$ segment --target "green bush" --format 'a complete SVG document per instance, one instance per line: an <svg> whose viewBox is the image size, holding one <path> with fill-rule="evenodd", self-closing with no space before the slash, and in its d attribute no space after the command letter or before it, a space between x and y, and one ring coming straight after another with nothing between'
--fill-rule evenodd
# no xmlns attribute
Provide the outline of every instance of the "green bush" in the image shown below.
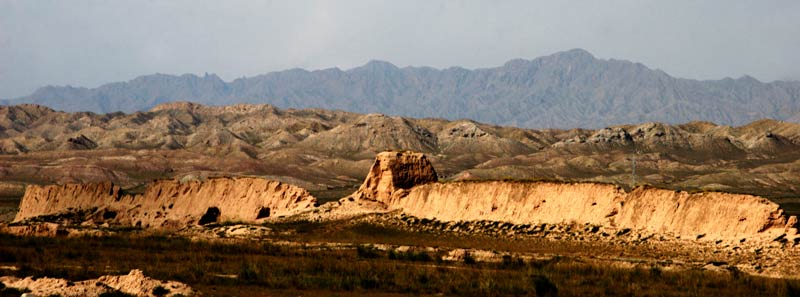
<svg viewBox="0 0 800 297"><path fill-rule="evenodd" d="M555 284L551 280L544 276L534 276L532 280L534 288L536 292L536 296L558 296L558 290Z"/></svg>
<svg viewBox="0 0 800 297"><path fill-rule="evenodd" d="M372 245L358 245L357 248L357 253L358 257L367 259L371 259L378 258L381 256L379 250Z"/></svg>
<svg viewBox="0 0 800 297"><path fill-rule="evenodd" d="M250 262L243 262L238 276L241 280L252 283L257 281L261 279L261 275L260 270L254 263Z"/></svg>
<svg viewBox="0 0 800 297"><path fill-rule="evenodd" d="M476 260L471 255L469 252L465 252L463 259L464 263L469 265L476 264Z"/></svg>
<svg viewBox="0 0 800 297"><path fill-rule="evenodd" d="M388 258L392 260L414 261L419 262L428 262L433 261L433 257L425 251L421 251L417 252L413 251L399 252L394 250L390 250L388 254Z"/></svg>
<svg viewBox="0 0 800 297"><path fill-rule="evenodd" d="M515 257L513 257L510 255L503 255L502 258L501 266L504 268L509 269L515 269L520 268L525 266L523 259Z"/></svg>

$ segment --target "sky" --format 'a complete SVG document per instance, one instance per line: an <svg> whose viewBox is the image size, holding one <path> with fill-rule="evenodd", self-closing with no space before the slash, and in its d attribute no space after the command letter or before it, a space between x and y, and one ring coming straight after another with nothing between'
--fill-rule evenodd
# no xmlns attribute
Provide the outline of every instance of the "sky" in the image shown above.
<svg viewBox="0 0 800 297"><path fill-rule="evenodd" d="M66 85L92 87L154 73L181 74L215 73L226 81L290 68L321 69L333 67L347 69L362 65L373 59L388 61L399 66L416 66L481 68L498 66L514 58L530 59L574 48L586 49L597 57L632 60L681 78L716 79L749 75L762 81L800 80L800 1L743 1L731 0L687 1L408 1L208 1L198 0L176 1L0 0L0 98L7 99L27 95L44 85Z"/></svg>

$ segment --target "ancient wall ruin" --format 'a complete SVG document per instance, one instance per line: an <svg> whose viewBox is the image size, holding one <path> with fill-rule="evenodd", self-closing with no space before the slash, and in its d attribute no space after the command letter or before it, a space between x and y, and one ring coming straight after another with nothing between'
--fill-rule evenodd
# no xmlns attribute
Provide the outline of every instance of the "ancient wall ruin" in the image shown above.
<svg viewBox="0 0 800 297"><path fill-rule="evenodd" d="M433 166L423 154L410 152L383 152L378 155L362 186L354 193L343 200L358 204L349 215L373 212L398 211L417 217L447 221L468 221L489 220L520 224L561 223L592 224L607 227L673 235L691 239L718 240L797 238L797 218L785 215L778 204L758 196L715 192L688 193L640 186L629 193L616 185L593 183L547 182L473 181L439 183ZM89 216L96 222L110 221L114 223L146 227L179 227L188 225L230 221L253 222L267 218L290 216L315 210L317 201L304 189L283 183L257 178L216 178L201 182L157 181L149 185L142 195L127 195L111 183L28 186L15 221L19 222L39 216L84 210L95 212ZM338 202L339 208L346 208L345 204Z"/></svg>
<svg viewBox="0 0 800 297"><path fill-rule="evenodd" d="M586 183L534 182L494 182L466 182L425 184L415 187L404 197L389 205L389 209L401 209L404 213L418 217L448 221L494 220L521 224L546 223L571 223L600 225L619 228L627 228L655 233L670 234L687 238L704 238L708 240L754 238L773 239L783 234L796 235L796 218L785 216L779 205L761 197L749 195L710 192L704 193L691 193L640 187L629 193L613 185Z"/></svg>
<svg viewBox="0 0 800 297"><path fill-rule="evenodd" d="M691 193L644 187L640 187L628 192L615 185L594 183L481 181L437 183L435 173L429 161L419 154L393 152L379 154L363 185L353 196L372 199L384 203L387 210L399 210L409 215L443 221L471 221L484 220L508 222L518 224L547 223L569 223L602 225L621 229L625 228L692 238L740 240L750 238L774 239L783 235L796 236L797 217L785 216L779 205L762 197L750 195L710 192ZM397 176L402 176L404 181L413 181L416 186L398 189L395 185ZM404 171L407 167L415 170Z"/></svg>
<svg viewBox="0 0 800 297"><path fill-rule="evenodd" d="M308 191L295 186L260 178L239 177L241 178L216 178L201 182L195 181L183 183L172 180L159 180L149 185L143 194L135 195L123 194L118 187L110 183L37 186L29 186L20 204L20 209L15 218L16 222L40 216L79 211L92 211L96 212L92 219L96 222L109 221L115 223L145 227L176 226L230 221L253 222L265 218L287 216L316 207L316 200Z"/></svg>

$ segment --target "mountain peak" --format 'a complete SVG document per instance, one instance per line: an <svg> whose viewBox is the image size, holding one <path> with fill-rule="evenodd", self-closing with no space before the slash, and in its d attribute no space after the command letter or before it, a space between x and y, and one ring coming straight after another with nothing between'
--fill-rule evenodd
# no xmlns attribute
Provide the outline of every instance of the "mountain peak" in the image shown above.
<svg viewBox="0 0 800 297"><path fill-rule="evenodd" d="M749 75L744 75L740 77L736 79L736 80L740 82L755 83L761 83L759 80Z"/></svg>
<svg viewBox="0 0 800 297"><path fill-rule="evenodd" d="M595 58L590 52L584 49L580 48L574 48L569 50L561 52L561 54L563 54L578 57L582 57Z"/></svg>
<svg viewBox="0 0 800 297"><path fill-rule="evenodd" d="M571 49L566 51L558 52L547 57L549 58L564 59L574 61L592 61L597 59L589 52L583 49L579 48L574 48L576 49Z"/></svg>
<svg viewBox="0 0 800 297"><path fill-rule="evenodd" d="M398 67L391 63L386 61L380 60L370 60L370 61L366 63L366 64L358 68L373 69L398 69Z"/></svg>
<svg viewBox="0 0 800 297"><path fill-rule="evenodd" d="M514 68L523 67L529 64L530 62L529 60L521 59L514 59L507 61L503 66L503 67L508 68Z"/></svg>

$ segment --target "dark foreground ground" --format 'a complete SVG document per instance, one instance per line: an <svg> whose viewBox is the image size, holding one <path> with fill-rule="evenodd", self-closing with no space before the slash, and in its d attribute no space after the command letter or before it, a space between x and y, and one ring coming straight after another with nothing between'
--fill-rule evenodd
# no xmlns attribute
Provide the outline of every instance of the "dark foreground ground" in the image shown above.
<svg viewBox="0 0 800 297"><path fill-rule="evenodd" d="M613 265L602 265L567 256L578 253L583 255L617 253L615 246L593 246L589 244L561 243L539 239L519 240L413 232L362 223L346 224L301 222L268 225L276 233L263 240L217 240L211 241L136 232L104 237L50 238L26 238L0 235L0 275L59 277L74 280L93 278L107 274L125 274L132 269L141 269L149 276L159 279L171 279L187 283L206 296L305 296L328 295L351 296L388 296L404 294L422 295L501 296L528 295L551 296L643 295L654 296L797 296L800 292L800 281L757 277L735 271L675 270L656 268L626 268ZM468 256L456 261L443 261L441 253L434 249L405 251L377 249L377 244L480 249L500 251L566 255L539 259L523 259L510 255L497 262L484 262Z"/></svg>

